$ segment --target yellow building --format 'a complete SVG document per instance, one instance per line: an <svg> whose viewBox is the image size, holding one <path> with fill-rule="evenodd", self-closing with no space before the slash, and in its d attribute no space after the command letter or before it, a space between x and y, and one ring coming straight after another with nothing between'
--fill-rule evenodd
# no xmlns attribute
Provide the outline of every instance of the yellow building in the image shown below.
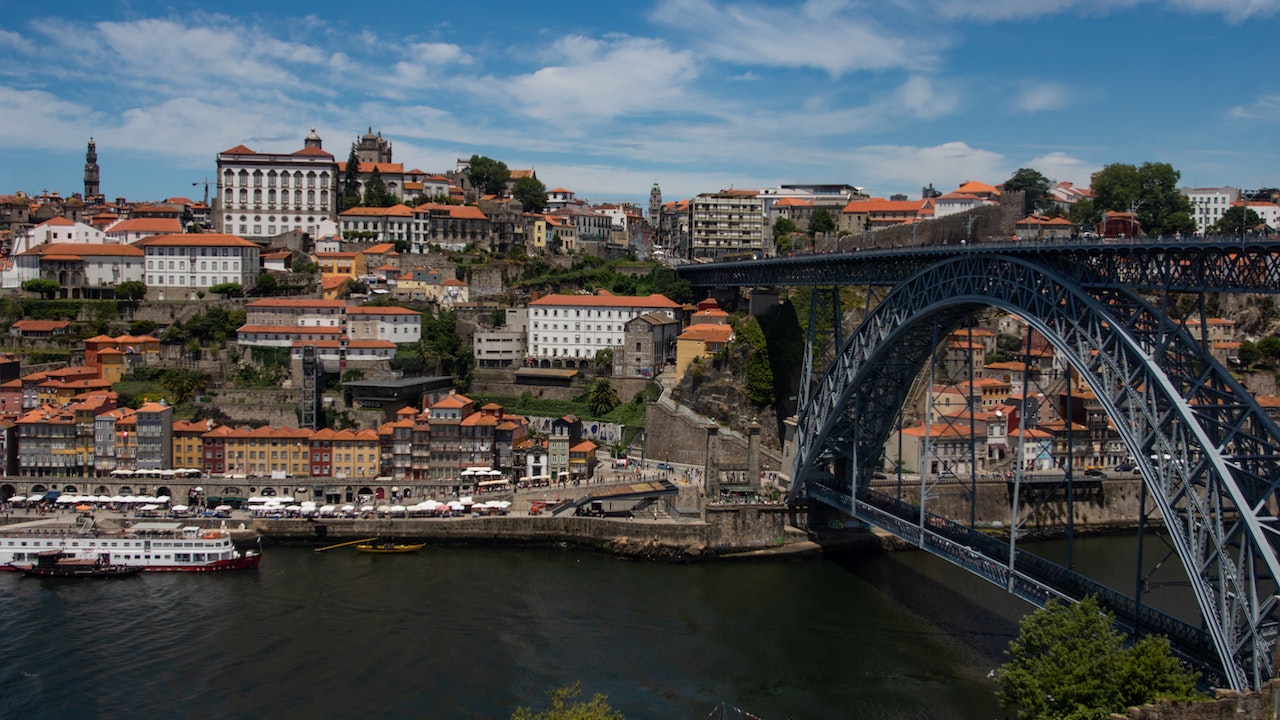
<svg viewBox="0 0 1280 720"><path fill-rule="evenodd" d="M364 254L356 252L323 252L314 254L314 258L323 277L338 277L355 280L366 274L366 259Z"/></svg>
<svg viewBox="0 0 1280 720"><path fill-rule="evenodd" d="M336 431L331 438L332 456L331 472L334 478L363 478L372 479L379 476L380 458L380 441L377 432L371 428L357 431L349 430Z"/></svg>
<svg viewBox="0 0 1280 720"><path fill-rule="evenodd" d="M734 338L732 326L709 323L691 325L687 330L676 338L676 377L678 382L693 361L698 358L709 358L722 349Z"/></svg>
<svg viewBox="0 0 1280 720"><path fill-rule="evenodd" d="M203 469L203 434L213 429L214 425L213 421L174 421L172 431L172 440L173 446L172 455L174 468L180 468Z"/></svg>
<svg viewBox="0 0 1280 720"><path fill-rule="evenodd" d="M233 430L225 435L226 473L265 478L282 473L287 477L309 477L309 442L312 431L306 429L284 428L273 428L265 426L256 429L242 428Z"/></svg>

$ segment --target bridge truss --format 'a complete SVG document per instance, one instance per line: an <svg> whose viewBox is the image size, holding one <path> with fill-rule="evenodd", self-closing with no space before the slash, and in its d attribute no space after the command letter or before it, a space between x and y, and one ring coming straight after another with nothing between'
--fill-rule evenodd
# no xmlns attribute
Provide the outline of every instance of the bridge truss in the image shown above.
<svg viewBox="0 0 1280 720"><path fill-rule="evenodd" d="M979 310L995 306L1020 316L1048 340L1097 396L1135 462L1185 567L1204 619L1202 628L1186 627L1116 596L1111 605L1131 614L1143 631L1164 633L1192 657L1216 669L1233 688L1255 687L1272 676L1278 623L1277 494L1280 484L1280 429L1240 384L1210 356L1203 338L1194 337L1167 312L1103 272L1059 254L1039 258L983 252L945 255L896 286L845 343L798 416L791 499L806 495L918 543L1040 605L1052 596L1075 600L1101 590L1085 579L1058 572L1018 551L1012 538L1006 552L944 520L876 495L868 484L916 378L939 342ZM1234 266L1214 269L1218 274L1251 272ZM1134 266L1131 272L1147 277L1154 271Z"/></svg>

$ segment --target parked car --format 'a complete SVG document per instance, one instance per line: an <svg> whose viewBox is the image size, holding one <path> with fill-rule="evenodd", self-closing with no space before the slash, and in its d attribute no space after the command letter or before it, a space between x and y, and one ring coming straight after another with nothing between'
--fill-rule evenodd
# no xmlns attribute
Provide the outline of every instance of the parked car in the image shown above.
<svg viewBox="0 0 1280 720"><path fill-rule="evenodd" d="M1115 469L1116 472L1136 472L1137 469L1135 465L1127 463L1123 463L1116 466Z"/></svg>
<svg viewBox="0 0 1280 720"><path fill-rule="evenodd" d="M1084 471L1084 475L1090 477L1105 477L1105 473L1101 470L1096 468L1089 468Z"/></svg>

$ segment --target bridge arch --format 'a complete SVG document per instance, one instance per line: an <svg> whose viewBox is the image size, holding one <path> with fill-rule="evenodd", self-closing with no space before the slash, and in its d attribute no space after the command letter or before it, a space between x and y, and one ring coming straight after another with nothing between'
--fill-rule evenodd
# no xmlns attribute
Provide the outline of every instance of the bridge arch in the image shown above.
<svg viewBox="0 0 1280 720"><path fill-rule="evenodd" d="M1210 355L1202 344L1160 309L1131 291L1081 273L1079 266L1068 272L1033 258L988 254L941 258L894 288L845 343L798 418L793 469L792 499L803 494L851 512L918 377L939 342L978 311L993 306L1018 314L1046 338L1083 379L1105 409L1142 474L1144 484L1165 520L1226 676L1233 688L1256 687L1272 676L1278 619L1277 600L1277 484L1280 431L1251 396Z"/></svg>

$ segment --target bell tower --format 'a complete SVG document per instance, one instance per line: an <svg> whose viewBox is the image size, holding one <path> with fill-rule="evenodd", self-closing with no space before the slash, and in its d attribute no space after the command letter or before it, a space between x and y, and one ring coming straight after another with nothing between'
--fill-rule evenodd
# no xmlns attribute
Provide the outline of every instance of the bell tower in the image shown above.
<svg viewBox="0 0 1280 720"><path fill-rule="evenodd" d="M91 136L88 142L84 175L84 196L86 201L101 196L100 181L100 171L97 160L96 144Z"/></svg>

